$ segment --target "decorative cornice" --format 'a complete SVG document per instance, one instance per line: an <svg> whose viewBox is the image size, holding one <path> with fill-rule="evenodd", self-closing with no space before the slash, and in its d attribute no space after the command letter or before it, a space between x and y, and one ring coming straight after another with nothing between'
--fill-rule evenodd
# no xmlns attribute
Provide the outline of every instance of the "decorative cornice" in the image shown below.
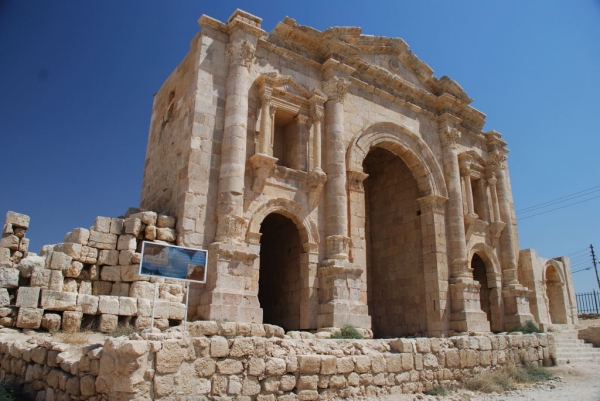
<svg viewBox="0 0 600 401"><path fill-rule="evenodd" d="M429 213L431 212L439 214L445 214L445 204L449 198L433 194L417 199L417 200L421 208L421 213Z"/></svg>

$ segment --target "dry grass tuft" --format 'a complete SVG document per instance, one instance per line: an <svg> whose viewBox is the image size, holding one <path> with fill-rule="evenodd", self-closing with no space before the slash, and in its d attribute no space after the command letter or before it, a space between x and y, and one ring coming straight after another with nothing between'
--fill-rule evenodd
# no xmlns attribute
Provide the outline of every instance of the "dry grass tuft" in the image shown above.
<svg viewBox="0 0 600 401"><path fill-rule="evenodd" d="M53 334L54 337L63 343L67 344L76 345L81 345L90 343L90 338L94 333L90 331L83 331L81 332L69 333L61 332L57 332Z"/></svg>

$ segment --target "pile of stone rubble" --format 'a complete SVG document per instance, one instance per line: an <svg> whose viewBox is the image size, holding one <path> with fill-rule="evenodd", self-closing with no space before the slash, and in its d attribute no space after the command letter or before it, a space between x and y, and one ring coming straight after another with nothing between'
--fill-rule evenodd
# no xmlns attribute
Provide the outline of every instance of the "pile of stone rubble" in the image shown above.
<svg viewBox="0 0 600 401"><path fill-rule="evenodd" d="M44 329L51 331L75 332L84 329L103 332L113 332L119 324L132 324L139 330L150 326L152 306L156 281L159 290L155 308L154 326L162 329L179 324L185 318L184 287L180 281L139 276L140 252L143 240L171 244L176 243L175 218L147 211L134 213L129 213L123 218L97 217L92 228L77 228L66 234L63 243L43 246L39 255L28 251L29 241L25 236L30 220L29 216L13 212L7 213L0 243L0 325L25 329Z"/></svg>

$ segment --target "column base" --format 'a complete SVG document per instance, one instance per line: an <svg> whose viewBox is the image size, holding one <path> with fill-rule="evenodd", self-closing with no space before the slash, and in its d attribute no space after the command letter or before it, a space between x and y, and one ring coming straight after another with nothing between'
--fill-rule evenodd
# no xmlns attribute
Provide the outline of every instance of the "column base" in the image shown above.
<svg viewBox="0 0 600 401"><path fill-rule="evenodd" d="M371 329L371 318L368 314L368 306L360 301L361 276L363 269L346 261L331 259L324 262L322 266L318 268L319 284L319 313L317 317L317 324L318 328L330 327L341 327L345 325L351 325L360 328L367 329Z"/></svg>
<svg viewBox="0 0 600 401"><path fill-rule="evenodd" d="M490 332L491 328L486 313L481 310L480 301L480 284L471 282L457 282L449 285L451 296L451 303L450 326L451 330L459 332L475 331L476 332Z"/></svg>
<svg viewBox="0 0 600 401"><path fill-rule="evenodd" d="M248 290L248 281L258 277L254 272L254 262L258 255L258 245L245 246L221 243L214 243L209 247L207 287L200 297L200 302L196 309L198 317L208 320L228 320L243 323L263 323L263 313L258 300L258 282L252 284Z"/></svg>
<svg viewBox="0 0 600 401"><path fill-rule="evenodd" d="M531 291L527 288L519 284L511 284L503 288L502 293L504 301L504 330L509 331L517 329L525 324L528 320L535 321L533 316L530 311L528 298Z"/></svg>

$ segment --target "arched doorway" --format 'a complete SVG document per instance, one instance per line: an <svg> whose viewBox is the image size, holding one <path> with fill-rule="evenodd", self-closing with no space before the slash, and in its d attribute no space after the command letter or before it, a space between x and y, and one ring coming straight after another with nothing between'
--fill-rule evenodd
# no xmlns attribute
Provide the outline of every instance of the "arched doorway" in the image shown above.
<svg viewBox="0 0 600 401"><path fill-rule="evenodd" d="M545 280L548 311L552 324L567 324L567 319L563 289L563 283L559 273L555 266L549 265L546 268L546 282Z"/></svg>
<svg viewBox="0 0 600 401"><path fill-rule="evenodd" d="M300 326L301 293L300 266L302 250L302 245L297 227L289 218L277 213L268 214L261 224L259 286L258 299L263 312L263 322L280 326L287 330L298 330Z"/></svg>
<svg viewBox="0 0 600 401"><path fill-rule="evenodd" d="M491 326L492 320L492 311L490 299L491 290L488 284L487 273L486 265L484 261L478 254L474 254L471 263L471 267L473 270L473 277L476 282L480 284L480 300L481 310L486 313L487 318Z"/></svg>
<svg viewBox="0 0 600 401"><path fill-rule="evenodd" d="M365 197L367 267L367 300L374 333L377 337L386 337L410 335L427 332L427 320L425 287L423 269L423 254L420 209L418 201L419 189L410 169L400 157L383 148L372 148L363 162L363 170L370 176L364 181Z"/></svg>

